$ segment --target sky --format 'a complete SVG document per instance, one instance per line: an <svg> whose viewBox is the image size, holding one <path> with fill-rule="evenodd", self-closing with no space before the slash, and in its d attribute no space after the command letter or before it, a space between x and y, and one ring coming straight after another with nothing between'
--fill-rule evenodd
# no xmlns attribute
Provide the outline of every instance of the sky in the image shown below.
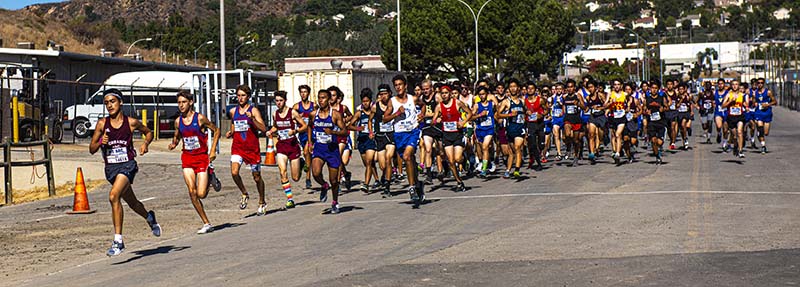
<svg viewBox="0 0 800 287"><path fill-rule="evenodd" d="M43 3L63 2L65 0L0 0L0 8L11 10L16 10L24 7L29 5Z"/></svg>

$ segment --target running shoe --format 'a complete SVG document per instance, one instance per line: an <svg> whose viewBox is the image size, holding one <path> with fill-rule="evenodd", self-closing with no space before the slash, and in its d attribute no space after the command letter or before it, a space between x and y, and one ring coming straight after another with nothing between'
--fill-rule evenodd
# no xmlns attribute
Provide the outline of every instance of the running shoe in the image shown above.
<svg viewBox="0 0 800 287"><path fill-rule="evenodd" d="M331 214L338 214L340 212L340 208L338 203L334 202L335 203L332 203L330 211Z"/></svg>
<svg viewBox="0 0 800 287"><path fill-rule="evenodd" d="M494 173L496 170L496 165L493 163L491 163L489 167L489 172Z"/></svg>
<svg viewBox="0 0 800 287"><path fill-rule="evenodd" d="M156 217L154 211L150 210L152 211L148 211L146 219L151 229L153 235L157 237L160 237L162 232L161 226L157 223Z"/></svg>
<svg viewBox="0 0 800 287"><path fill-rule="evenodd" d="M383 187L382 197L385 198L392 197L392 195L390 191L390 184L387 182L386 182Z"/></svg>
<svg viewBox="0 0 800 287"><path fill-rule="evenodd" d="M627 163L630 164L632 164L634 161L634 157L632 156L631 155L628 159Z"/></svg>
<svg viewBox="0 0 800 287"><path fill-rule="evenodd" d="M305 182L305 189L311 189L312 187L311 181L310 179L306 179Z"/></svg>
<svg viewBox="0 0 800 287"><path fill-rule="evenodd" d="M708 144L711 144L711 138L709 137L707 137L705 142Z"/></svg>
<svg viewBox="0 0 800 287"><path fill-rule="evenodd" d="M588 157L592 165L596 164L596 158L594 154L595 153L589 153Z"/></svg>
<svg viewBox="0 0 800 287"><path fill-rule="evenodd" d="M751 138L751 147L752 149L756 149L757 147L755 141L755 137Z"/></svg>
<svg viewBox="0 0 800 287"><path fill-rule="evenodd" d="M689 146L689 144L687 140L684 140L683 144L683 148L684 150L688 150Z"/></svg>
<svg viewBox="0 0 800 287"><path fill-rule="evenodd" d="M419 196L416 191L416 188L412 186L413 187L409 187L408 192L409 192L410 198L413 204L413 208L418 208L420 204L420 200Z"/></svg>
<svg viewBox="0 0 800 287"><path fill-rule="evenodd" d="M369 189L367 184L361 184L361 185L359 189L364 193L369 193Z"/></svg>
<svg viewBox="0 0 800 287"><path fill-rule="evenodd" d="M263 204L259 204L256 215L258 216L262 216L266 214L267 210L267 204L265 203L261 203Z"/></svg>
<svg viewBox="0 0 800 287"><path fill-rule="evenodd" d="M433 178L431 173L427 173L424 182L426 184L432 184L433 182Z"/></svg>
<svg viewBox="0 0 800 287"><path fill-rule="evenodd" d="M729 148L728 145L723 145L722 148L723 153L727 153Z"/></svg>
<svg viewBox="0 0 800 287"><path fill-rule="evenodd" d="M541 162L543 163L547 163L548 161L547 157L545 156L541 158Z"/></svg>
<svg viewBox="0 0 800 287"><path fill-rule="evenodd" d="M416 190L419 200L420 203L422 203L426 200L426 196L424 190L424 186L421 182L417 182L416 185Z"/></svg>
<svg viewBox="0 0 800 287"><path fill-rule="evenodd" d="M322 187L319 198L320 202L326 202L327 200L327 196L328 190L330 187L328 183L325 183Z"/></svg>
<svg viewBox="0 0 800 287"><path fill-rule="evenodd" d="M721 143L721 134L718 133L716 139L716 143Z"/></svg>
<svg viewBox="0 0 800 287"><path fill-rule="evenodd" d="M292 200L287 200L286 205L285 203L285 208L288 209L294 208L296 205L294 201Z"/></svg>
<svg viewBox="0 0 800 287"><path fill-rule="evenodd" d="M761 154L766 154L768 152L766 146L762 146L761 150Z"/></svg>
<svg viewBox="0 0 800 287"><path fill-rule="evenodd" d="M513 178L518 179L522 176L521 175L519 171L514 171L512 175Z"/></svg>
<svg viewBox="0 0 800 287"><path fill-rule="evenodd" d="M344 182L346 186L346 188L348 192L351 191L351 183L352 173L348 171L349 172L344 172Z"/></svg>
<svg viewBox="0 0 800 287"><path fill-rule="evenodd" d="M215 192L219 192L221 189L221 183L218 178L217 178L215 173L213 164L210 164L207 170L208 171L209 179L209 183L215 191Z"/></svg>
<svg viewBox="0 0 800 287"><path fill-rule="evenodd" d="M557 154L555 158L557 162L558 161L560 161L564 158L561 156L563 155Z"/></svg>
<svg viewBox="0 0 800 287"><path fill-rule="evenodd" d="M212 225L210 224L204 224L201 229L200 228L197 232L197 234L204 234L212 232L214 229Z"/></svg>
<svg viewBox="0 0 800 287"><path fill-rule="evenodd" d="M462 182L458 183L458 184L456 188L456 192L465 192L466 190L466 188L463 182Z"/></svg>
<svg viewBox="0 0 800 287"><path fill-rule="evenodd" d="M676 149L676 145L673 143L671 143L669 147L670 150L674 150Z"/></svg>
<svg viewBox="0 0 800 287"><path fill-rule="evenodd" d="M738 157L743 159L744 157L745 159L745 156L743 152L740 152L738 155Z"/></svg>
<svg viewBox="0 0 800 287"><path fill-rule="evenodd" d="M504 179L509 179L510 177L510 171L506 171L503 176Z"/></svg>
<svg viewBox="0 0 800 287"><path fill-rule="evenodd" d="M111 246L108 250L106 254L106 255L110 257L112 256L116 256L122 253L122 252L125 248L125 246L123 242L112 241L112 245Z"/></svg>
<svg viewBox="0 0 800 287"><path fill-rule="evenodd" d="M486 178L488 176L487 171L488 170L483 170L479 173L478 177L481 178Z"/></svg>
<svg viewBox="0 0 800 287"><path fill-rule="evenodd" d="M243 210L247 208L247 202L249 198L249 194L243 194L241 197L239 209Z"/></svg>

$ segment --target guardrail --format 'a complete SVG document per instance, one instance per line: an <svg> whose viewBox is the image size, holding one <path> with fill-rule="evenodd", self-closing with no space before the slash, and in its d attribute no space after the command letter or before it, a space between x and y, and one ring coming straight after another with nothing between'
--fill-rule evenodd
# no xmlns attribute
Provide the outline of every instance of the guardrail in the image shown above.
<svg viewBox="0 0 800 287"><path fill-rule="evenodd" d="M13 199L12 168L30 166L45 165L46 169L49 196L54 196L56 192L53 175L52 160L50 148L51 143L47 140L32 142L13 143L5 140L0 146L3 150L3 161L0 165L4 170L5 188L5 204L13 204ZM11 161L11 149L17 147L31 147L34 146L42 146L44 150L44 159L27 161Z"/></svg>

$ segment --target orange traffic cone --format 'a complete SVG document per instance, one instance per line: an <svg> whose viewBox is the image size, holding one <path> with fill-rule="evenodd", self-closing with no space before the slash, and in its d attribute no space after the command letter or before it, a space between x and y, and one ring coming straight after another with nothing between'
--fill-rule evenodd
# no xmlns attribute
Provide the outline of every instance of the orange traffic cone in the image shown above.
<svg viewBox="0 0 800 287"><path fill-rule="evenodd" d="M268 141L268 145L266 153L265 160L264 164L268 166L275 166L277 165L275 157L276 157L276 150L275 150L272 138L270 137Z"/></svg>
<svg viewBox="0 0 800 287"><path fill-rule="evenodd" d="M97 210L91 210L89 206L87 192L81 167L78 167L76 177L76 183L75 188L73 210L66 213L69 214L90 214L95 212Z"/></svg>

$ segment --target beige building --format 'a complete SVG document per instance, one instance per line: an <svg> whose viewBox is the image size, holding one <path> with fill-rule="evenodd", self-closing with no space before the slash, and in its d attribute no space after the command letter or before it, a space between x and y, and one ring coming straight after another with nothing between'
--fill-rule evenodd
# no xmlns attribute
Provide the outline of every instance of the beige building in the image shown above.
<svg viewBox="0 0 800 287"><path fill-rule="evenodd" d="M333 68L332 61L340 61L340 67L334 69L361 69L382 70L386 70L386 67L383 63L380 55L364 55L362 56L342 56L320 57L285 58L285 72L311 71L322 70L328 70ZM357 66L360 62L361 67L354 67L353 64Z"/></svg>

